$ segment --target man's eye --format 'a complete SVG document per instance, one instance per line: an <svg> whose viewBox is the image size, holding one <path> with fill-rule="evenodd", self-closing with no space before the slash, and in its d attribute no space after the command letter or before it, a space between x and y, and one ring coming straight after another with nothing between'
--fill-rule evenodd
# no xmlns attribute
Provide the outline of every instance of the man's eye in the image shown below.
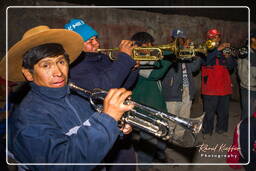
<svg viewBox="0 0 256 171"><path fill-rule="evenodd" d="M43 64L42 66L43 68L47 68L51 65L47 64Z"/></svg>
<svg viewBox="0 0 256 171"><path fill-rule="evenodd" d="M66 64L66 61L64 60L59 61L60 64Z"/></svg>

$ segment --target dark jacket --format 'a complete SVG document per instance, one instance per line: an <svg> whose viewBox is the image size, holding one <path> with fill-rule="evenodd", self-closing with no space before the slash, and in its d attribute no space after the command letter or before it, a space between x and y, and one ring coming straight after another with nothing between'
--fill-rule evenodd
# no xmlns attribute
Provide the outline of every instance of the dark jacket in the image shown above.
<svg viewBox="0 0 256 171"><path fill-rule="evenodd" d="M183 85L183 84L182 63L180 62L176 63L173 63L164 78L162 82L163 89L163 93L166 101L182 101ZM189 91L191 101L194 97L196 92L196 89L193 77L193 73L198 71L200 69L201 63L201 57L200 59L199 57L194 60L190 62L185 62L188 76L189 84Z"/></svg>
<svg viewBox="0 0 256 171"><path fill-rule="evenodd" d="M67 86L59 88L40 87L33 83L31 83L31 90L13 114L9 124L9 149L15 156L16 160L22 163L100 163L114 143L120 133L117 123L113 118L105 114L92 111L90 104L79 96L71 94L70 90ZM31 165L27 166L32 170L77 170L79 171L90 170L95 166L50 166L44 165L39 166Z"/></svg>
<svg viewBox="0 0 256 171"><path fill-rule="evenodd" d="M111 88L118 88L123 87L128 89L134 84L136 80L138 75L138 71L131 71L131 70L135 64L135 62L131 57L124 53L119 53L116 60L112 62L109 57L103 54L97 53L82 52L78 59L72 64L70 72L70 77L71 81L75 83L79 86L90 90L94 88L101 88L107 90Z"/></svg>

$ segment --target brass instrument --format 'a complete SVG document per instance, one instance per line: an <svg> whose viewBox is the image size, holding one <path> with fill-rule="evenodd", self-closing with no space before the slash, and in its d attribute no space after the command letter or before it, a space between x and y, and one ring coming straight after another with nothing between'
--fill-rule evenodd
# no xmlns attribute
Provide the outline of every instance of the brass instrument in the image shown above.
<svg viewBox="0 0 256 171"><path fill-rule="evenodd" d="M204 43L205 44L200 45L197 47L196 48L193 44L186 48L180 49L179 48L178 54L178 58L183 60L186 59L190 59L197 56L197 53L201 53L202 54L207 55L208 51L208 50L212 50L218 46L218 42L213 41L210 39L208 40Z"/></svg>
<svg viewBox="0 0 256 171"><path fill-rule="evenodd" d="M227 47L225 48L221 51L225 54L226 54L239 58L243 58L248 57L248 47L243 47L237 48L231 47Z"/></svg>
<svg viewBox="0 0 256 171"><path fill-rule="evenodd" d="M176 54L178 50L176 40L174 43L170 43L170 44L156 46L148 47L137 47L133 48L131 57L135 60L140 61L155 61L163 59L164 55L163 56L163 51L169 51L175 54ZM96 51L100 52L107 53L110 59L112 60L116 60L116 59L113 54L113 52L115 52L119 51L119 48L112 48L108 49L99 49Z"/></svg>
<svg viewBox="0 0 256 171"><path fill-rule="evenodd" d="M225 54L236 56L236 54L240 53L239 52L238 49L237 49L233 47L227 47L225 48L221 51Z"/></svg>
<svg viewBox="0 0 256 171"><path fill-rule="evenodd" d="M190 59L197 56L197 53L201 53L207 55L208 50L207 50L206 46L200 46L196 48L193 46L189 46L188 48L184 48L179 50L179 53L178 58L182 60L189 59Z"/></svg>
<svg viewBox="0 0 256 171"><path fill-rule="evenodd" d="M132 50L132 54L131 56L134 60L139 61L154 61L161 60L163 58L163 54L161 50L162 49L152 47L148 48L137 47ZM116 57L112 54L115 52L119 51L119 48L113 48L111 49L99 49L96 51L101 52L109 54L108 55L111 60L116 60Z"/></svg>
<svg viewBox="0 0 256 171"><path fill-rule="evenodd" d="M239 58L243 58L248 57L248 47L246 46L242 46L244 47L240 47L238 50L238 56Z"/></svg>
<svg viewBox="0 0 256 171"><path fill-rule="evenodd" d="M196 135L200 132L202 125L202 120L204 115L201 116L195 119L191 119L183 118L177 116L173 114L167 113L162 112L147 106L143 105L131 100L131 98L127 98L125 102L127 104L134 104L135 107L131 110L125 113L122 117L120 122L122 126L126 123L131 125L136 129L145 131L161 139L171 141L175 143L174 134L174 128L169 125L172 123L176 123L186 129L190 131L193 138L193 146L196 139ZM81 88L77 86L70 82L69 85L73 89L81 91L86 94L90 102L93 106L98 112L102 112L103 108L103 103L104 99L107 94L107 91L97 88L91 91Z"/></svg>
<svg viewBox="0 0 256 171"><path fill-rule="evenodd" d="M210 39L206 41L205 44L205 45L208 50L212 50L218 46L219 44L219 43Z"/></svg>

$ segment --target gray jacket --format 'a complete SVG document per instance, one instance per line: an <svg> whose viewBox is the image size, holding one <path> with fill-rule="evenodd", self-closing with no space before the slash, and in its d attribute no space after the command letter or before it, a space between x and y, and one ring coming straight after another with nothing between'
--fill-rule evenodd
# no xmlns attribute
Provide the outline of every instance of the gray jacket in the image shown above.
<svg viewBox="0 0 256 171"><path fill-rule="evenodd" d="M180 63L175 63L172 65L162 81L163 93L166 101L182 101L183 83L182 67L182 63L178 62ZM192 73L193 73L199 70L201 65L201 58L199 57L197 58L191 62L187 62L186 65L187 72L188 76L189 84L189 91L191 101L194 98L196 91L195 83L194 82Z"/></svg>
<svg viewBox="0 0 256 171"><path fill-rule="evenodd" d="M255 60L256 58L256 54L251 48L250 53L250 62L248 61L248 57L244 58L239 58L238 61L238 73L240 80L240 86L247 89L249 88L249 74L248 76L249 69L249 65L250 67L250 90L255 91L256 91L256 67L253 60Z"/></svg>

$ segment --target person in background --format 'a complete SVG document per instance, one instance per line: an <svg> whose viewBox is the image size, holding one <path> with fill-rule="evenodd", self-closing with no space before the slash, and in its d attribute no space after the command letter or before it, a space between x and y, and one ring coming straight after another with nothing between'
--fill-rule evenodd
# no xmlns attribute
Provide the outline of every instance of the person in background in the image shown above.
<svg viewBox="0 0 256 171"><path fill-rule="evenodd" d="M111 62L110 58L106 54L100 53L97 51L100 47L100 43L98 39L99 33L90 26L84 21L80 19L71 19L63 28L73 31L77 33L82 37L84 42L83 51L75 62L71 65L70 74L70 79L79 86L90 90L96 88L101 88L107 90L111 88L117 88L124 87L128 89L132 87L135 82L136 82L138 74L138 70L133 67L137 64L131 57L133 47L133 42L129 40L122 40L119 46L120 53L117 54L117 59ZM87 78L90 82L86 81Z"/></svg>
<svg viewBox="0 0 256 171"><path fill-rule="evenodd" d="M8 125L8 149L17 162L25 163L98 163L102 161L115 142L121 131L117 124L124 112L132 109L134 105L127 105L123 104L125 99L132 93L124 89L111 89L108 93L104 100L102 113L93 111L88 101L76 94L68 85L69 62L73 62L81 52L83 47L83 41L81 36L74 32L64 29L51 29L47 26L37 26L26 31L21 40L11 47L8 53L8 61L12 66L8 72L8 79L15 82L24 81L26 80L30 83L31 89L19 105L14 111ZM63 165L26 165L27 169L33 170L90 170L96 166L90 165L71 165L67 166ZM0 76L5 78L5 72L6 56L0 61Z"/></svg>
<svg viewBox="0 0 256 171"><path fill-rule="evenodd" d="M243 166L244 167L246 171L255 171L256 169L256 113L253 114L253 115L248 118L242 119L237 125L234 132L232 148L234 149L227 152L227 156L226 160L230 167L234 169L241 169L242 165L236 165L239 163L244 163L242 164L249 163ZM250 127L250 134L248 134L248 127ZM249 146L250 143L250 148Z"/></svg>
<svg viewBox="0 0 256 171"><path fill-rule="evenodd" d="M211 40L215 46L211 49L208 50L208 54L203 61L201 73L202 77L201 85L203 100L203 108L205 115L203 122L203 129L204 139L212 135L214 128L214 116L217 112L217 120L215 132L219 134L227 133L228 129L229 109L229 99L232 92L232 85L230 76L230 72L236 65L234 58L230 54L222 52L224 49L230 47L230 43L221 43L221 36L220 32L216 29L210 29L207 33L207 38Z"/></svg>
<svg viewBox="0 0 256 171"><path fill-rule="evenodd" d="M250 61L248 58L248 52L247 55L243 56L242 55L238 57L238 74L240 81L241 102L241 107L242 109L241 114L241 119L244 119L256 112L256 29L252 29L250 33ZM248 105L248 95L250 91L250 112L249 114ZM250 74L249 71L249 66L250 68ZM249 77L250 79L250 85L249 82Z"/></svg>
<svg viewBox="0 0 256 171"><path fill-rule="evenodd" d="M107 90L111 88L119 88L123 87L129 89L133 86L137 79L138 71L135 67L136 63L131 57L133 47L133 42L129 40L122 40L119 46L120 53L117 54L117 59L113 61L106 55L98 52L100 44L98 39L99 35L97 31L80 19L72 19L66 24L65 24L64 28L75 32L79 34L83 39L83 51L75 62L71 65L70 76L71 81L75 83L81 87L85 88L89 90L96 88L101 88ZM125 124L125 130L129 130L123 134L127 134L120 136L115 144L112 149L106 157L103 162L106 163L136 163L135 151L131 142L131 136L127 135L132 131L132 127L128 124ZM115 171L124 170L131 171L136 169L136 167L132 165L123 166L121 165L117 165L109 166L109 165L104 167L109 171Z"/></svg>
<svg viewBox="0 0 256 171"><path fill-rule="evenodd" d="M133 90L132 99L140 103L154 108L163 112L167 112L165 102L163 97L162 92L161 80L164 75L168 69L171 63L169 61L161 60L155 62L151 60L151 65L157 68L149 68L151 69L144 68L140 68L139 74L139 78ZM165 152L166 146L165 142L145 132L141 131L140 134L140 139L138 145L138 163L153 163L155 158L159 162L174 162L166 156ZM149 33L145 32L136 32L131 38L135 43L138 47L152 47L153 45L154 39ZM152 166L146 165L139 165L139 169L144 170L153 169ZM144 65L145 61L142 61L140 66Z"/></svg>
<svg viewBox="0 0 256 171"><path fill-rule="evenodd" d="M2 163L0 167L1 170L7 170L16 166L8 166L5 161L6 161L6 118L9 117L14 105L12 101L12 97L11 97L13 93L12 92L13 87L16 86L16 83L9 81L7 83L8 87L6 91L6 87L6 80L1 77L0 78L0 162ZM9 103L8 101L8 105L7 106L6 92L7 92Z"/></svg>
<svg viewBox="0 0 256 171"><path fill-rule="evenodd" d="M198 57L193 60L182 60L176 59L176 62L173 63L164 77L162 82L163 88L163 92L165 99L168 112L183 118L190 118L191 111L192 101L195 96L196 92L196 86L193 77L193 73L196 73L200 69L201 63L201 58ZM183 30L179 29L172 30L172 35L173 39L177 41L178 48L184 48L186 40L186 36ZM174 129L174 133L175 137L174 138L177 143L182 145L183 144L185 129L180 126L176 124L172 124ZM172 58L177 58L177 56L173 55Z"/></svg>

